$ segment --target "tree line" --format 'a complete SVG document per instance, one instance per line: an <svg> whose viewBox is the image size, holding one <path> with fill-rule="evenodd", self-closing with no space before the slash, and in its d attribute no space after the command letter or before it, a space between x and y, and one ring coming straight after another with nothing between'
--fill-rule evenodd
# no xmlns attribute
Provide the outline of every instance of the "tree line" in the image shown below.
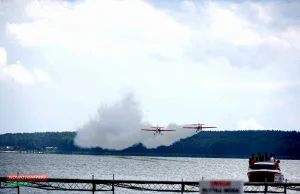
<svg viewBox="0 0 300 194"><path fill-rule="evenodd" d="M12 146L18 150L30 150L45 151L45 147L57 147L57 153L76 153L99 154L115 154L138 155L178 156L191 156L228 157L249 157L253 153L257 155L258 152L263 153L267 152L272 153L277 156L294 159L300 159L300 132L294 131L285 131L273 130L257 131L249 130L247 131L206 131L200 132L190 137L181 139L169 146L160 146L154 149L148 149L143 144L139 143L119 151L99 148L86 149L80 148L74 145L74 139L76 135L76 132L51 132L2 134L0 137L0 146Z"/></svg>

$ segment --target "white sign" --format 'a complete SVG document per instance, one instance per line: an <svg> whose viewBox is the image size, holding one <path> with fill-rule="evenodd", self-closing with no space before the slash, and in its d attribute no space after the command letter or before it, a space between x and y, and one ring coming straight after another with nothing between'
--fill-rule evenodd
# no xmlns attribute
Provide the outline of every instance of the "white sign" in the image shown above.
<svg viewBox="0 0 300 194"><path fill-rule="evenodd" d="M280 174L275 174L274 178L274 182L279 183L285 182L284 181L284 176Z"/></svg>
<svg viewBox="0 0 300 194"><path fill-rule="evenodd" d="M241 180L201 180L200 183L200 194L218 194L222 193L231 194L241 194L245 193L243 191L244 182Z"/></svg>

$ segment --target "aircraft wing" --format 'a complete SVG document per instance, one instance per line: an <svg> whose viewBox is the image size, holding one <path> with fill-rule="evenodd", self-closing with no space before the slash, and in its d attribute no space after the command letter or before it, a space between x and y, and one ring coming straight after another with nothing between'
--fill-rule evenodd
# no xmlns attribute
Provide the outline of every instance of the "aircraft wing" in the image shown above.
<svg viewBox="0 0 300 194"><path fill-rule="evenodd" d="M140 130L149 131L155 131L157 130L151 129L142 129Z"/></svg>
<svg viewBox="0 0 300 194"><path fill-rule="evenodd" d="M183 126L183 128L195 128L196 129L200 127L201 129L201 126ZM203 128L203 127L202 126L202 128Z"/></svg>
<svg viewBox="0 0 300 194"><path fill-rule="evenodd" d="M216 128L218 127L210 126L183 126L183 128L195 128L193 129L202 128L204 129L205 128Z"/></svg>
<svg viewBox="0 0 300 194"><path fill-rule="evenodd" d="M159 130L162 131L177 131L175 130Z"/></svg>

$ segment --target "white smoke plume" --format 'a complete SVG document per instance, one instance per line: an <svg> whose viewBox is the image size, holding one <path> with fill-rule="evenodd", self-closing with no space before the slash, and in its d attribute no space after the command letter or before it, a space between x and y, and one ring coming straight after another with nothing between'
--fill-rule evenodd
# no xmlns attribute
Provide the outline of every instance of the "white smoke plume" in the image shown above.
<svg viewBox="0 0 300 194"><path fill-rule="evenodd" d="M152 131L142 131L141 128L150 127L151 123L142 123L142 112L139 107L139 102L134 99L134 96L131 92L121 99L121 101L111 106L103 106L99 108L96 117L92 119L81 128L78 131L74 141L75 145L84 148L93 148L97 147L120 150L131 146L137 143L141 143L148 148L154 148L163 145L167 146L178 140L194 135L195 131L192 129L184 129L180 126L175 124L169 124L165 129L175 129L175 132L164 132L163 135L158 135L154 136Z"/></svg>

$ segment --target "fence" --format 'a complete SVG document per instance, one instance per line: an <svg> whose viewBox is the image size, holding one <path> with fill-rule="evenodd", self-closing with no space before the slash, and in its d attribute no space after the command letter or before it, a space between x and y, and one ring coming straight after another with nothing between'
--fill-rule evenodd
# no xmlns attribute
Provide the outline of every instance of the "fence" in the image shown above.
<svg viewBox="0 0 300 194"><path fill-rule="evenodd" d="M20 194L20 187L24 186L39 189L47 190L78 191L83 191L92 193L106 191L110 191L113 193L117 193L116 188L120 188L132 190L144 191L148 191L181 193L199 192L199 181L168 181L134 180L115 180L114 178L110 180L88 179L72 179L50 178L46 181L22 182L7 182L6 177L0 177L0 189L9 189L13 188L17 189L17 193ZM300 182L294 182L276 183L264 182L260 183L256 182L244 182L244 193L288 193L289 190L300 191Z"/></svg>

